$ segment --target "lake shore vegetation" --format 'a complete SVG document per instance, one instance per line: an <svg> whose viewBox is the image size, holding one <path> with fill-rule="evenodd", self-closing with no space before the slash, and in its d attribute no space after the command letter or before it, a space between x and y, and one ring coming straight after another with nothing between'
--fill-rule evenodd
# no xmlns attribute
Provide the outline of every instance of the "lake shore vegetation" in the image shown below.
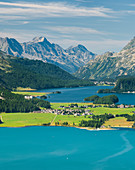
<svg viewBox="0 0 135 170"><path fill-rule="evenodd" d="M118 81L117 79L116 84L114 88L110 89L99 89L97 93L135 93L135 77L120 77L122 78L118 78Z"/></svg>
<svg viewBox="0 0 135 170"><path fill-rule="evenodd" d="M86 101L93 101L93 104L114 104L118 102L119 100L117 96L115 95L110 95L102 97L99 97L98 95L94 95L90 97L87 97L83 100Z"/></svg>

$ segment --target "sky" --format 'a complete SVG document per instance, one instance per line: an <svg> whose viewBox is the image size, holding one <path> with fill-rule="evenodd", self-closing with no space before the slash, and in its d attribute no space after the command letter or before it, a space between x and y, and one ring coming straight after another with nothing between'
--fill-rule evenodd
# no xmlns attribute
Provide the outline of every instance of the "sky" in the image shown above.
<svg viewBox="0 0 135 170"><path fill-rule="evenodd" d="M51 43L57 43L65 49L71 46L76 46L74 45L80 44L84 45L88 50L93 52L97 54L101 54L108 51L112 51L117 52L121 50L135 35L135 0L62 0L22 0L18 1L12 0L0 0L0 37L8 37L17 39L20 42L26 42L31 40L35 37L39 36L43 36L47 38Z"/></svg>

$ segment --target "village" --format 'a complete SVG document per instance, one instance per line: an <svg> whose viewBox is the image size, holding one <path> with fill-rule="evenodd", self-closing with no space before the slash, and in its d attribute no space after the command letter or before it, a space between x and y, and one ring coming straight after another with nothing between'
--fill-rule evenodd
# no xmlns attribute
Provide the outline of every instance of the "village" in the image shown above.
<svg viewBox="0 0 135 170"><path fill-rule="evenodd" d="M82 116L90 116L90 118L92 114L93 115L92 111L89 108L105 107L112 108L134 108L135 106L133 105L123 105L125 104L117 105L113 105L115 104L109 105L96 105L90 104L92 105L86 105L78 106L78 104L72 104L68 106L60 105L62 106L58 106L60 107L56 109L48 108L50 109L42 109L39 111L33 111L33 113L52 113L58 115L67 115Z"/></svg>
<svg viewBox="0 0 135 170"><path fill-rule="evenodd" d="M42 113L52 113L58 115L68 115L81 116L92 115L94 114L89 111L91 110L87 110L73 109L75 110L71 109L63 109L65 110L61 109L62 110L57 109L53 110L51 109L47 109L45 110L41 110Z"/></svg>

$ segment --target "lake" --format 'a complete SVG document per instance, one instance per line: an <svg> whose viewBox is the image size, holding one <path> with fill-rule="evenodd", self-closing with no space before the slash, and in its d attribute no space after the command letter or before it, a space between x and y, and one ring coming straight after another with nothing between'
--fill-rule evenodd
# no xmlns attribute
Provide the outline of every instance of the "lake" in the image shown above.
<svg viewBox="0 0 135 170"><path fill-rule="evenodd" d="M131 129L110 130L98 131L91 131L70 127L28 127L24 128L0 128L0 169L5 170L41 170L39 169L48 170L111 170L128 170L126 169L134 170L135 164L134 158L135 152L135 130ZM68 88L51 89L45 90L39 90L41 91L48 92L61 91L61 94L49 94L50 98L46 99L52 102L83 102L84 98L92 95L97 94L97 90L101 88L113 88L110 86L92 86L90 87ZM135 104L135 94L116 94L120 99L119 103ZM110 94L99 94L99 96L104 96Z"/></svg>
<svg viewBox="0 0 135 170"><path fill-rule="evenodd" d="M130 94L125 93L119 94L112 93L110 94L99 94L96 92L100 89L104 89L108 88L109 89L113 88L113 86L91 86L89 87L85 87L69 88L60 88L52 89L40 90L40 92L50 92L61 91L61 94L51 94L47 95L49 96L47 100L51 102L83 102L83 100L86 96L87 97L94 95L98 95L102 97L103 96L110 95L114 94L118 96L119 100L118 104L131 104L135 105L135 94L130 93Z"/></svg>
<svg viewBox="0 0 135 170"><path fill-rule="evenodd" d="M135 165L134 157L135 153L135 131L126 129L122 130L91 131L85 130L81 130L76 128L68 127L29 127L25 128L0 128L0 132L1 136L0 141L0 170L41 170L39 169L47 170L104 170L121 170L134 169Z"/></svg>

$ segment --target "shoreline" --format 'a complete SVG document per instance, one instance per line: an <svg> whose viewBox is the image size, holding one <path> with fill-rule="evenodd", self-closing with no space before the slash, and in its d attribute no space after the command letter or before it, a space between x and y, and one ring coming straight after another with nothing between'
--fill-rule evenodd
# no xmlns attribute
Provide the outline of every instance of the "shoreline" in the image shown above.
<svg viewBox="0 0 135 170"><path fill-rule="evenodd" d="M96 129L88 127L84 127L72 126L62 126L48 125L28 125L24 126L7 126L3 127L5 126L1 127L0 128L21 128L36 127L68 127L66 128L71 127L76 128L82 130L94 131L98 131L113 130L118 130L126 128L127 129L134 129L132 127L122 126L124 127L120 126L122 127L117 127L103 128L98 128Z"/></svg>

